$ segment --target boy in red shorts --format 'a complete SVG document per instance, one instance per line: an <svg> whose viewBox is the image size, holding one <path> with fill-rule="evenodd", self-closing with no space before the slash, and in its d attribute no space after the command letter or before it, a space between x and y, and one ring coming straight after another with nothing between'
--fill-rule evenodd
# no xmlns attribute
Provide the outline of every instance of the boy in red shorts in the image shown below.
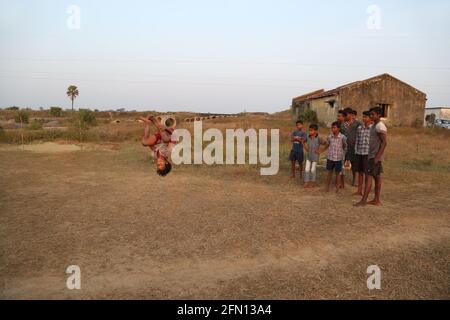
<svg viewBox="0 0 450 320"><path fill-rule="evenodd" d="M146 125L144 130L144 134L142 138L142 146L149 147L152 151L152 157L156 160L157 174L163 177L167 175L171 170L172 166L169 160L173 146L177 143L174 136L174 129L165 127L157 121L152 115L147 118L140 118ZM153 125L157 128L158 132L154 134L150 134L150 125Z"/></svg>

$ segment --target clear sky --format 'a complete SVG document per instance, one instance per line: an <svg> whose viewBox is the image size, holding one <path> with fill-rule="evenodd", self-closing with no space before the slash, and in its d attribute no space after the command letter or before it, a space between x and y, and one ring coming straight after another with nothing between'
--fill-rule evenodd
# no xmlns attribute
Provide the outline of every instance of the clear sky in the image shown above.
<svg viewBox="0 0 450 320"><path fill-rule="evenodd" d="M71 107L64 90L71 84L78 85L80 93L75 106L101 109L120 108L143 110L217 112L267 111L274 112L288 108L293 97L321 88L331 89L339 85L387 72L413 85L428 94L428 106L450 105L450 0L372 0L318 0L314 1L286 0L168 0L162 1L116 0L0 0L0 107L17 106L36 108L54 106ZM71 4L81 8L78 29L76 11L66 12Z"/></svg>

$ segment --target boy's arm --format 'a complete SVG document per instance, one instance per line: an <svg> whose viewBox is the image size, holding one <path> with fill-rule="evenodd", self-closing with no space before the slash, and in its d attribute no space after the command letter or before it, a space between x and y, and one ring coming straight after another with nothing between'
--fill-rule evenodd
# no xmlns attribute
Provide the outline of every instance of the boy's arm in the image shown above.
<svg viewBox="0 0 450 320"><path fill-rule="evenodd" d="M299 141L299 137L295 136L294 135L292 132L291 137L291 142L298 142Z"/></svg>
<svg viewBox="0 0 450 320"><path fill-rule="evenodd" d="M345 139L346 138L342 139L342 146L345 153L347 150L347 145L348 147L347 140Z"/></svg>
<svg viewBox="0 0 450 320"><path fill-rule="evenodd" d="M326 148L325 148L321 151L320 149L322 145L326 145L327 143L327 141L321 138L319 138L319 145L316 151L317 154L319 155L326 151Z"/></svg>
<svg viewBox="0 0 450 320"><path fill-rule="evenodd" d="M328 140L324 142L324 146L325 146L322 152L324 152L328 150L330 144Z"/></svg>
<svg viewBox="0 0 450 320"><path fill-rule="evenodd" d="M161 140L165 143L170 143L172 141L172 137L173 131L174 130L168 129L163 128L160 132L161 136Z"/></svg>
<svg viewBox="0 0 450 320"><path fill-rule="evenodd" d="M380 149L379 150L375 158L375 163L376 163L380 162L383 155L386 147L387 145L387 134L384 132L379 132L378 135L381 141Z"/></svg>
<svg viewBox="0 0 450 320"><path fill-rule="evenodd" d="M144 130L144 134L143 138L146 139L150 138L149 137L150 125L150 123L146 122Z"/></svg>
<svg viewBox="0 0 450 320"><path fill-rule="evenodd" d="M308 152L309 151L309 147L307 142L305 140L303 143L304 149Z"/></svg>

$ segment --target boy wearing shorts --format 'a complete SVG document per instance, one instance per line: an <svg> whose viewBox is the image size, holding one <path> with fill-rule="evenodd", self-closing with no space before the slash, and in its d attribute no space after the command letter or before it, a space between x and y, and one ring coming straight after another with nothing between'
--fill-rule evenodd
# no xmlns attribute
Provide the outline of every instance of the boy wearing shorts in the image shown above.
<svg viewBox="0 0 450 320"><path fill-rule="evenodd" d="M370 132L372 125L372 121L370 118L370 112L366 110L363 114L363 124L357 128L356 139L354 148L355 156L355 170L358 174L358 191L353 195L358 195L363 196L363 189L365 174L367 170L368 162L369 144L370 140Z"/></svg>
<svg viewBox="0 0 450 320"><path fill-rule="evenodd" d="M307 134L303 130L303 122L299 120L296 124L296 130L292 133L291 138L292 144L292 149L290 153L289 160L291 161L292 169L292 178L294 179L296 176L296 163L298 162L300 169L300 178L302 178L303 172L303 165L304 159L303 144L307 138Z"/></svg>
<svg viewBox="0 0 450 320"><path fill-rule="evenodd" d="M336 188L336 193L338 193L340 184L339 178L343 169L343 161L344 157L347 147L346 137L340 132L340 122L333 122L331 129L332 133L328 137L325 150L329 149L328 150L327 164L326 167L328 172L327 179L326 192L330 192L331 178L332 180L333 170L336 174L335 186Z"/></svg>

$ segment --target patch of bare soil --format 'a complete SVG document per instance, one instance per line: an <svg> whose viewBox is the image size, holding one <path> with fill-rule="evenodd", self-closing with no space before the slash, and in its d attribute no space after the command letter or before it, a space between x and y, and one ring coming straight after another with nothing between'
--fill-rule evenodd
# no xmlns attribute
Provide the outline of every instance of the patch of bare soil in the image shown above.
<svg viewBox="0 0 450 320"><path fill-rule="evenodd" d="M43 142L45 143L26 144L22 146L16 146L18 145L10 146L4 146L0 147L0 151L17 151L21 150L34 152L37 153L53 153L70 152L82 150L83 147L72 144L62 144L51 142Z"/></svg>
<svg viewBox="0 0 450 320"><path fill-rule="evenodd" d="M111 143L95 144L91 143L87 144L77 144L62 142L58 143L54 142L44 142L40 143L26 144L22 146L18 145L0 145L0 151L28 151L36 153L64 153L85 150L119 150L120 146L117 144Z"/></svg>
<svg viewBox="0 0 450 320"><path fill-rule="evenodd" d="M131 152L125 148L115 153L98 152L34 153L17 151L0 153L0 174L4 188L0 189L0 298L30 299L89 299L93 298L144 299L208 299L232 298L237 299L330 299L370 298L375 299L450 299L450 237L449 198L442 196L438 203L429 201L429 192L435 186L423 179L419 186L409 185L407 191L386 179L382 208L353 209L350 188L338 195L312 191L306 192L287 178L284 184L261 183L238 175L210 176L201 171L176 170L165 178L157 177L145 151ZM66 267L79 264L82 274L82 290L69 291L66 287ZM366 268L377 264L382 270L382 291L368 291Z"/></svg>

